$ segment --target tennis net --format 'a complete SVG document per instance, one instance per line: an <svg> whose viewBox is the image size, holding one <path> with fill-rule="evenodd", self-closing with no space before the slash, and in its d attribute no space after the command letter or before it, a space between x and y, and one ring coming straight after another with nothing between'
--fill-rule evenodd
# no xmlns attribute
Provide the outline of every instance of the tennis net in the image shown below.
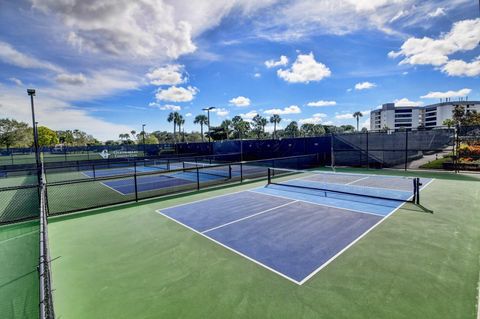
<svg viewBox="0 0 480 319"><path fill-rule="evenodd" d="M274 185L312 192L321 196L348 200L369 202L373 199L401 201L402 202L413 202L419 204L420 179L410 177L377 175L342 173L297 170L276 168L268 168L268 184ZM361 200L358 198L366 198Z"/></svg>
<svg viewBox="0 0 480 319"><path fill-rule="evenodd" d="M40 247L39 264L38 268L40 285L39 298L40 296L39 310L41 319L54 319L54 315L51 280L50 259L48 244L48 224L47 219L48 209L46 191L45 176L43 166L41 167L42 173L39 187L40 189L39 196L40 194L40 230L39 237Z"/></svg>
<svg viewBox="0 0 480 319"><path fill-rule="evenodd" d="M227 179L232 179L232 172L231 165L227 164L212 164L197 162L183 162L183 169L187 172L191 172L195 174L196 170L191 170L194 168L198 168L199 174L204 174Z"/></svg>

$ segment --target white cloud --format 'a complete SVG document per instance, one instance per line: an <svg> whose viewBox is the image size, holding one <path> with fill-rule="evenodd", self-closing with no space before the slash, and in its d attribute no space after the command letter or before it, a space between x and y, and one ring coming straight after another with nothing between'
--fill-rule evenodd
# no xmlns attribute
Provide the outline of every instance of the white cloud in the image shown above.
<svg viewBox="0 0 480 319"><path fill-rule="evenodd" d="M8 43L0 41L0 61L9 64L19 67L29 69L29 68L40 69L44 69L56 72L62 72L61 68L49 62L40 60L18 51L14 48Z"/></svg>
<svg viewBox="0 0 480 319"><path fill-rule="evenodd" d="M230 113L229 110L228 110L224 108L215 108L217 109L213 109L212 112L216 113L217 115L221 117L226 116Z"/></svg>
<svg viewBox="0 0 480 319"><path fill-rule="evenodd" d="M55 78L56 82L69 85L82 85L86 83L87 81L86 77L81 73L77 74L68 74L62 73L64 74L60 74Z"/></svg>
<svg viewBox="0 0 480 319"><path fill-rule="evenodd" d="M395 107L396 106L420 106L424 104L423 102L419 101L412 101L407 98L400 98L402 99L398 99L394 100Z"/></svg>
<svg viewBox="0 0 480 319"><path fill-rule="evenodd" d="M184 66L177 64L172 64L161 67L155 68L150 72L145 75L150 80L150 84L159 86L164 85L175 85L185 83L186 79L183 74L184 70Z"/></svg>
<svg viewBox="0 0 480 319"><path fill-rule="evenodd" d="M301 109L296 105L291 105L291 106L283 108L284 109L269 109L264 111L265 114L271 115L276 114L280 115L293 114L297 114L301 113Z"/></svg>
<svg viewBox="0 0 480 319"><path fill-rule="evenodd" d="M370 117L366 119L365 120L363 123L360 123L360 127L362 128L366 128L366 129L370 130Z"/></svg>
<svg viewBox="0 0 480 319"><path fill-rule="evenodd" d="M284 66L288 64L288 59L286 56L282 55L281 55L279 60L277 61L273 60L273 59L265 61L265 65L267 68L271 68L279 66Z"/></svg>
<svg viewBox="0 0 480 319"><path fill-rule="evenodd" d="M444 92L430 92L427 94L420 97L423 99L440 99L447 98L464 97L470 94L472 90L468 88L466 88L456 91L452 91L452 90Z"/></svg>
<svg viewBox="0 0 480 319"><path fill-rule="evenodd" d="M259 73L255 73L254 76L256 78L260 78L261 76L261 74Z"/></svg>
<svg viewBox="0 0 480 319"><path fill-rule="evenodd" d="M337 119L347 119L354 120L353 113L344 113L342 114L336 114L335 117ZM362 116L366 116L370 114L370 110L364 110L359 112L362 113Z"/></svg>
<svg viewBox="0 0 480 319"><path fill-rule="evenodd" d="M480 41L480 19L475 19L471 20L465 20L454 23L450 31L447 33L440 35L438 39L434 39L429 37L417 38L410 38L404 42L399 51L392 51L387 54L390 58L405 57L399 64L424 65L443 66L442 71L450 75L457 76L461 75L470 76L477 76L480 72L480 68L478 60L470 63L460 60L449 61L449 56L456 53L469 51L475 49Z"/></svg>
<svg viewBox="0 0 480 319"><path fill-rule="evenodd" d="M250 105L251 101L249 98L243 96L239 96L235 98L231 98L233 99L229 100L229 103L238 107L245 107Z"/></svg>
<svg viewBox="0 0 480 319"><path fill-rule="evenodd" d="M429 17L434 17L445 16L446 14L444 8L438 7L435 11L428 14Z"/></svg>
<svg viewBox="0 0 480 319"><path fill-rule="evenodd" d="M158 89L155 96L158 101L162 101L183 102L188 102L193 100L195 96L198 92L198 89L190 86L186 88L173 86L166 89Z"/></svg>
<svg viewBox="0 0 480 319"><path fill-rule="evenodd" d="M298 122L300 125L305 124L319 124L323 122L323 119L327 117L327 115L323 113L315 113L317 114L313 114L312 117L298 120Z"/></svg>
<svg viewBox="0 0 480 319"><path fill-rule="evenodd" d="M36 119L39 123L55 130L67 130L78 129L86 132L101 140L113 139L117 139L120 132L130 132L133 128L127 125L113 123L94 117L85 110L78 108L67 102L52 96L42 88L38 88L35 100L36 112ZM20 121L31 123L31 113L29 107L18 107L26 104L25 91L23 87L6 87L0 86L0 113L6 114L10 117Z"/></svg>
<svg viewBox="0 0 480 319"><path fill-rule="evenodd" d="M320 101L311 102L307 103L307 106L318 107L329 106L333 106L337 104L336 101L330 101L318 100Z"/></svg>
<svg viewBox="0 0 480 319"><path fill-rule="evenodd" d="M193 114L189 112L190 113L186 113L185 116L187 117L191 117Z"/></svg>
<svg viewBox="0 0 480 319"><path fill-rule="evenodd" d="M255 110L253 110L247 113L239 114L242 118L246 120L250 120L258 114L259 113Z"/></svg>
<svg viewBox="0 0 480 319"><path fill-rule="evenodd" d="M476 59L469 63L461 60L450 60L442 67L441 71L451 76L465 76L474 77L480 75L480 56L476 58Z"/></svg>
<svg viewBox="0 0 480 319"><path fill-rule="evenodd" d="M182 110L181 109L181 106L167 104L165 105L160 105L159 108L161 110L178 111Z"/></svg>
<svg viewBox="0 0 480 319"><path fill-rule="evenodd" d="M331 73L330 69L322 63L316 61L314 56L312 52L310 54L306 55L299 54L296 60L293 64L290 69L281 69L277 70L277 75L284 80L291 83L308 83L312 81L319 81L326 77L330 77Z"/></svg>
<svg viewBox="0 0 480 319"><path fill-rule="evenodd" d="M355 90L362 90L371 89L377 86L375 85L377 84L366 81L365 82L357 83L355 86Z"/></svg>
<svg viewBox="0 0 480 319"><path fill-rule="evenodd" d="M19 79L12 77L10 78L9 79L9 80L16 84L18 86L23 86L23 82Z"/></svg>

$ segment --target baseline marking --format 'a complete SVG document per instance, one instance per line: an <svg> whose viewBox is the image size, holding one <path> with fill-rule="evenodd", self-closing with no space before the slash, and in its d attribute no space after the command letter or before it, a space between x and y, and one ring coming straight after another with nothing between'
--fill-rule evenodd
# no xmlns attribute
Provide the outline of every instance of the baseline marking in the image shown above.
<svg viewBox="0 0 480 319"><path fill-rule="evenodd" d="M278 275L298 285L301 285L301 283L294 279L256 260L230 247L204 234L184 224L179 221L168 216L161 212L161 210L156 210L157 213L165 217L170 220L175 222L180 225L196 233L201 236L210 240L228 250L237 254L258 265L268 270L269 270Z"/></svg>

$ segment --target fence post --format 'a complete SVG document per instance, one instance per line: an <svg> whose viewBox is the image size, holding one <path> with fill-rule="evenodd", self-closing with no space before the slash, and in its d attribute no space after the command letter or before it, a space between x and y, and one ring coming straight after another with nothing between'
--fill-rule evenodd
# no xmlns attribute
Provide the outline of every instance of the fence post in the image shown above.
<svg viewBox="0 0 480 319"><path fill-rule="evenodd" d="M405 165L404 170L407 171L408 161L408 131L405 131Z"/></svg>
<svg viewBox="0 0 480 319"><path fill-rule="evenodd" d="M240 180L242 184L243 181L243 164L244 163L240 162Z"/></svg>
<svg viewBox="0 0 480 319"><path fill-rule="evenodd" d="M134 162L134 179L135 195L135 201L138 202L138 190L137 181L137 177L136 162Z"/></svg>
<svg viewBox="0 0 480 319"><path fill-rule="evenodd" d="M369 169L369 134L367 130L366 135L366 155L367 169Z"/></svg>
<svg viewBox="0 0 480 319"><path fill-rule="evenodd" d="M95 180L96 176L95 164L92 164L93 177Z"/></svg>

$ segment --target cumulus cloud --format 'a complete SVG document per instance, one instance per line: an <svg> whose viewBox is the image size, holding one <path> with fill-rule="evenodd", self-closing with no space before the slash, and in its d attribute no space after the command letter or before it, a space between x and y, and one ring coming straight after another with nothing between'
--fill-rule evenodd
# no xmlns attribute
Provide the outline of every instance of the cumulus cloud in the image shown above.
<svg viewBox="0 0 480 319"><path fill-rule="evenodd" d="M449 90L451 91L441 92L429 92L428 94L421 96L421 98L426 99L438 99L447 98L464 97L470 94L472 90L468 88L465 88L457 91Z"/></svg>
<svg viewBox="0 0 480 319"><path fill-rule="evenodd" d="M275 108L277 109L269 109L264 111L265 114L271 115L276 114L280 115L293 114L297 114L301 113L301 109L296 105L291 105L291 106L281 109Z"/></svg>
<svg viewBox="0 0 480 319"><path fill-rule="evenodd" d="M150 80L150 84L159 86L166 85L177 85L186 82L186 77L184 77L184 66L177 64L172 64L160 67L154 69L150 72L145 75Z"/></svg>
<svg viewBox="0 0 480 319"><path fill-rule="evenodd" d="M449 56L456 53L469 51L475 49L480 41L480 19L475 19L471 20L465 20L454 23L450 31L441 35L436 39L428 37L418 38L410 38L404 42L399 51L392 51L388 53L388 57L395 58L402 56L404 57L399 64L423 65L432 65L438 67L442 66L442 71L453 76L477 76L480 72L479 60L475 60L470 63L460 60L455 60L449 61Z"/></svg>
<svg viewBox="0 0 480 319"><path fill-rule="evenodd" d="M86 83L87 81L86 77L81 73L77 74L60 74L55 78L56 82L71 85L82 85Z"/></svg>
<svg viewBox="0 0 480 319"><path fill-rule="evenodd" d="M186 117L190 117L194 115L193 114L189 112L185 114Z"/></svg>
<svg viewBox="0 0 480 319"><path fill-rule="evenodd" d="M18 86L23 86L23 82L21 80L14 77L12 77L8 79L10 80L10 81L14 83Z"/></svg>
<svg viewBox="0 0 480 319"><path fill-rule="evenodd" d="M377 84L366 81L365 82L357 83L354 88L356 89L354 90L362 90L371 89L377 86L375 85Z"/></svg>
<svg viewBox="0 0 480 319"><path fill-rule="evenodd" d="M353 114L354 113L343 113L341 114L336 114L335 117L337 119L354 119ZM363 115L362 116L370 115L370 110L364 110L362 111L359 112Z"/></svg>
<svg viewBox="0 0 480 319"><path fill-rule="evenodd" d="M250 105L251 101L249 98L243 96L239 96L234 98L233 98L228 102L232 105L234 105L238 107L245 107Z"/></svg>
<svg viewBox="0 0 480 319"><path fill-rule="evenodd" d="M106 53L118 56L153 57L160 52L167 57L175 59L181 55L193 52L196 48L192 41L192 25L185 21L179 21L175 19L175 8L163 1L144 0L140 1L129 1L125 0L113 1L95 1L73 0L69 1L39 0L32 0L33 7L46 13L54 14L60 18L70 31L68 37L69 42L80 49Z"/></svg>
<svg viewBox="0 0 480 319"><path fill-rule="evenodd" d="M316 107L333 106L337 104L336 101L330 101L318 100L320 101L311 102L307 103L307 106Z"/></svg>
<svg viewBox="0 0 480 319"><path fill-rule="evenodd" d="M217 108L210 111L215 113L219 116L222 117L226 116L230 113L229 110L228 110L224 108Z"/></svg>
<svg viewBox="0 0 480 319"><path fill-rule="evenodd" d="M420 106L424 104L423 102L419 101L412 101L407 98L400 98L402 99L398 99L394 100L395 107L396 106Z"/></svg>
<svg viewBox="0 0 480 319"><path fill-rule="evenodd" d="M261 73L255 73L254 76L256 78L260 78L261 77Z"/></svg>
<svg viewBox="0 0 480 319"><path fill-rule="evenodd" d="M474 77L480 75L480 56L471 62L466 62L462 60L451 60L446 63L441 69L442 71L450 76L463 76Z"/></svg>
<svg viewBox="0 0 480 319"><path fill-rule="evenodd" d="M312 117L303 119L301 119L297 122L301 125L304 124L319 124L323 122L323 119L327 117L327 115L323 113L315 113L317 114L313 114Z"/></svg>
<svg viewBox="0 0 480 319"><path fill-rule="evenodd" d="M265 65L267 68L271 68L281 66L286 66L288 63L288 59L286 56L282 55L281 55L279 60L277 61L273 60L273 59L265 61Z"/></svg>
<svg viewBox="0 0 480 319"><path fill-rule="evenodd" d="M259 113L255 110L253 110L247 113L238 114L245 120L250 120L254 118L252 117L254 117Z"/></svg>
<svg viewBox="0 0 480 319"><path fill-rule="evenodd" d="M193 100L195 96L198 92L198 89L190 86L188 88L172 86L166 89L158 89L155 96L158 101L184 102L188 102Z"/></svg>
<svg viewBox="0 0 480 319"><path fill-rule="evenodd" d="M433 18L434 17L446 16L445 9L440 7L438 8L434 11L428 14L428 16Z"/></svg>
<svg viewBox="0 0 480 319"><path fill-rule="evenodd" d="M308 83L312 81L319 81L326 77L330 77L331 73L330 69L322 63L316 61L314 56L312 52L310 54L306 55L299 54L296 60L293 64L290 69L281 69L277 70L277 75L284 80L291 83Z"/></svg>
<svg viewBox="0 0 480 319"><path fill-rule="evenodd" d="M179 111L181 110L181 106L167 104L165 105L160 105L159 108L161 110L175 111Z"/></svg>
<svg viewBox="0 0 480 319"><path fill-rule="evenodd" d="M59 67L49 62L38 59L31 56L23 53L17 50L12 46L8 43L0 41L0 61L8 64L27 69L31 68L36 69L43 69L52 71L57 72L62 72L62 68Z"/></svg>

